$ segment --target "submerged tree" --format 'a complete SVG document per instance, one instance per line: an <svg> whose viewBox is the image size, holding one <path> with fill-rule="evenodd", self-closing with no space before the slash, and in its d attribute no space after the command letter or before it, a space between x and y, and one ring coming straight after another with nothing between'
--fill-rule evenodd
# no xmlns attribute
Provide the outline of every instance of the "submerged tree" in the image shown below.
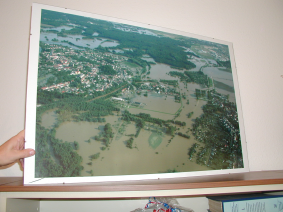
<svg viewBox="0 0 283 212"><path fill-rule="evenodd" d="M77 150L79 149L79 143L76 141L74 141L74 149Z"/></svg>
<svg viewBox="0 0 283 212"><path fill-rule="evenodd" d="M134 139L131 137L130 139L126 141L126 147L130 148L130 149L134 148L132 147Z"/></svg>
<svg viewBox="0 0 283 212"><path fill-rule="evenodd" d="M98 159L100 155L100 152L97 153L89 156L90 160Z"/></svg>

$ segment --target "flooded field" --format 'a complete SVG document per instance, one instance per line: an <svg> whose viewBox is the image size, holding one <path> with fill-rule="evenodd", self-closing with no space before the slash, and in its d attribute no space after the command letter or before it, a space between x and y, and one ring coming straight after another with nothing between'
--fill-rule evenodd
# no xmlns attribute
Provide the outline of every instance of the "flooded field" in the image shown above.
<svg viewBox="0 0 283 212"><path fill-rule="evenodd" d="M148 123L140 132L138 137L134 139L132 150L125 145L130 136L128 135L135 135L137 130L134 123L128 123L121 120L121 114L111 116L105 117L106 121L105 123L82 122L77 122L67 121L60 124L56 131L56 138L72 143L75 141L79 143L79 148L77 152L83 159L82 165L84 169L81 174L83 176L125 175L138 174L148 174L169 172L173 170L180 172L188 172L193 171L208 170L208 167L199 165L194 162L189 160L188 154L188 150L194 143L198 143L193 136L189 139L179 136L170 136L165 133L164 130L156 125ZM159 118L163 120L171 120L175 118L176 121L186 122L186 126L180 127L179 131L186 134L194 122L193 120L203 114L202 107L207 102L203 100L197 100L195 97L195 89L201 89L200 85L193 83L187 84L179 81L179 91L185 95L187 100L190 100L188 105L185 99L177 103L172 95L159 94L155 92L149 92L148 96L140 95L136 95L130 100L133 102L141 103L141 106L128 106L126 109L132 114L146 113L155 118ZM176 78L168 75L169 71L175 70L166 65L162 64L152 65L151 74L151 78L159 78L180 81ZM105 124L110 123L113 128L114 136L110 143L109 147L105 148L105 145L100 141L95 140L95 136L100 135L103 131ZM42 126L49 128L55 124L57 116L54 110L50 110L45 112L42 117ZM94 154L99 154L99 158L92 160L89 157ZM188 114L193 112L192 116L188 119ZM176 117L178 110L181 113Z"/></svg>
<svg viewBox="0 0 283 212"><path fill-rule="evenodd" d="M173 118L175 114L181 106L181 104L179 103L174 102L174 97L170 96L153 93L154 94L149 94L148 97L142 96L143 95L137 96L132 100L135 102L139 102L143 104L143 106L141 107L133 107L128 109L131 113L135 114L142 113L147 113L156 118L168 119L168 120Z"/></svg>
<svg viewBox="0 0 283 212"><path fill-rule="evenodd" d="M207 170L207 167L201 166L189 160L187 154L188 149L196 141L192 139L189 140L181 137L176 138L168 145L169 136L165 135L158 135L161 140L160 144L153 148L150 146L149 139L155 132L143 129L140 133L139 137L135 139L134 144L135 148L131 149L126 147L125 142L129 137L127 135L135 132L133 125L128 125L122 137L117 140L113 139L109 147L103 151L101 149L104 145L100 142L94 140L93 137L101 132L103 125L96 123L82 122L78 123L74 122L68 122L61 124L57 130L56 138L70 142L79 141L79 150L77 150L78 154L82 156L83 160L82 164L85 168L82 172L82 176L90 176L91 170L92 170L94 176L115 175L148 174L166 172L175 169L181 172ZM89 155L100 153L99 159L90 161ZM115 124L115 117L106 120ZM119 126L123 123L119 122Z"/></svg>
<svg viewBox="0 0 283 212"><path fill-rule="evenodd" d="M81 173L82 176L89 176L120 175L143 174L161 173L173 170L180 172L185 172L205 170L209 168L197 164L189 160L188 155L188 150L196 141L193 136L189 139L178 136L173 137L166 134L163 129L153 124L147 124L140 132L138 137L134 139L132 150L126 146L126 142L132 135L136 134L137 129L134 123L129 123L121 120L121 114L105 117L106 121L105 123L96 123L83 121L79 122L69 121L63 122L56 130L56 138L65 141L72 143L75 141L79 143L79 148L76 152L83 158L82 165L84 169ZM187 133L188 127L192 126L194 118L202 114L202 106L207 102L202 100L196 100L194 96L194 88L199 87L196 83L185 86L182 82L179 87L188 97L190 104L175 102L173 96L155 93L151 93L146 97L142 95L137 95L132 100L143 104L143 107L130 107L126 109L133 114L145 113L149 114L153 117L165 120L172 120L175 116L177 111L181 108L181 113L175 120L187 123L185 127L180 127L180 132ZM114 136L110 143L109 147L105 148L105 145L100 141L95 140L95 136L102 133L106 122L110 123L113 128ZM48 110L42 116L42 126L50 129L55 124L58 117L55 110ZM99 154L99 158L92 160L89 157L94 154ZM192 118L188 118L189 112L193 112ZM173 141L169 142L170 138Z"/></svg>
<svg viewBox="0 0 283 212"><path fill-rule="evenodd" d="M53 127L53 126L57 121L57 117L58 117L55 111L56 110L47 110L49 111L45 111L42 116L41 125L46 128L49 129Z"/></svg>

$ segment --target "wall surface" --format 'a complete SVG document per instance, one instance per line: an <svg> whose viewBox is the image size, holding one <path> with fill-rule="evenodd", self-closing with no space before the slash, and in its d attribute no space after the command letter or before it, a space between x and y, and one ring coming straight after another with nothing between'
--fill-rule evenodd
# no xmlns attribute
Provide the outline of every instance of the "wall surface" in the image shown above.
<svg viewBox="0 0 283 212"><path fill-rule="evenodd" d="M283 0L203 0L199 1L195 0L117 0L82 0L78 1L70 0L39 0L35 2L114 17L187 32L231 42L233 43L236 64L242 105L249 161L251 171L270 170L278 170L283 169L283 156L282 152L283 146L283 110L283 101L282 97L283 85L282 59L283 55L283 30L282 26L283 14ZM0 42L0 96L1 100L0 109L0 144L1 144L24 128L27 69L29 42L30 18L32 0L0 0ZM22 172L17 163L10 168L0 171L0 176L21 176Z"/></svg>

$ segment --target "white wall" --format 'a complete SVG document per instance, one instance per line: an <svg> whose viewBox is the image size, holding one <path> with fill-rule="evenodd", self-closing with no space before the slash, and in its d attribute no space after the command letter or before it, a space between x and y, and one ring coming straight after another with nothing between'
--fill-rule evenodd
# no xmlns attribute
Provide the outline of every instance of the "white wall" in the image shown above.
<svg viewBox="0 0 283 212"><path fill-rule="evenodd" d="M133 200L98 200L100 201L92 200L62 201L40 201L40 212L45 212L49 211L56 212L66 211L70 212L74 212L81 211L79 212L96 211L109 211L126 212L133 211L139 208L144 208L148 202L148 199L137 199ZM192 197L194 198L177 198L178 205L183 207L192 209L196 212L205 212L208 208L208 201L204 198ZM195 205L196 200L199 204Z"/></svg>
<svg viewBox="0 0 283 212"><path fill-rule="evenodd" d="M109 16L183 31L231 42L233 43L239 83L250 167L251 171L266 170L279 170L283 168L282 160L283 138L283 102L282 98L283 84L283 72L282 68L283 54L283 29L282 25L283 17L283 0L164 0L81 0L77 1L71 0L38 0L35 2ZM0 86L0 144L24 128L25 108L25 99L29 40L30 18L32 0L0 0ZM22 172L17 164L7 169L0 171L0 176L21 176Z"/></svg>
<svg viewBox="0 0 283 212"><path fill-rule="evenodd" d="M119 200L115 199L109 200L56 200L41 200L19 199L7 199L7 211L20 212L30 212L34 211L46 212L52 211L53 212L60 212L64 211L73 212L81 211L79 212L99 211L103 212L108 211L122 212L133 211L139 208L144 208L149 201L148 199ZM178 203L176 206L194 210L196 212L205 212L208 208L208 202L205 198L195 197L190 198L180 198L176 199ZM153 205L150 206L154 207Z"/></svg>

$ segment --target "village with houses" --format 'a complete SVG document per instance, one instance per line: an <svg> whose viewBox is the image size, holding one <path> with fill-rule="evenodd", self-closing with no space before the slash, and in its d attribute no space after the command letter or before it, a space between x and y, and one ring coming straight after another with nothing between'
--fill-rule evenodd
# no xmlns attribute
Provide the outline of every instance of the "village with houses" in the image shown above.
<svg viewBox="0 0 283 212"><path fill-rule="evenodd" d="M110 53L105 53L95 52L92 50L86 51L88 50L83 51L75 50L70 47L52 44L50 45L45 43L41 45L45 51L40 53L44 60L39 67L39 75L48 76L44 83L39 83L39 85L44 84L41 88L42 90L51 91L57 90L62 93L85 93L90 95L94 92L101 91L111 87L113 83L118 84L132 76L128 75L127 74L125 66L121 67L122 62L127 60L127 58L122 56L114 55ZM98 65L107 65L112 67L117 74L111 75L98 74L99 72ZM81 58L82 60L77 60L74 58ZM53 81L48 80L50 78L54 79ZM87 61L82 61L84 57ZM64 79L69 81L59 81ZM106 62L111 60L111 63Z"/></svg>
<svg viewBox="0 0 283 212"><path fill-rule="evenodd" d="M126 64L129 58L108 52L101 52L89 49L80 50L76 50L71 47L60 45L43 43L42 41L41 46L40 61L38 69L38 88L44 91L56 91L61 93L82 94L87 96L91 96L95 93L103 92L113 86L113 84L118 85L124 82L127 82L129 86L122 89L122 93L129 90L130 85L135 90L138 95L143 94L146 96L148 92L175 96L179 97L180 95L177 89L165 82L157 80L147 80L140 82L138 87L132 86L136 84L132 81L135 71ZM114 71L110 74L105 74L99 69L106 66ZM112 97L113 100L120 101L126 101L122 98ZM144 105L144 103L136 102L132 102L133 105ZM175 84L178 80L173 80ZM45 80L40 80L42 78Z"/></svg>

